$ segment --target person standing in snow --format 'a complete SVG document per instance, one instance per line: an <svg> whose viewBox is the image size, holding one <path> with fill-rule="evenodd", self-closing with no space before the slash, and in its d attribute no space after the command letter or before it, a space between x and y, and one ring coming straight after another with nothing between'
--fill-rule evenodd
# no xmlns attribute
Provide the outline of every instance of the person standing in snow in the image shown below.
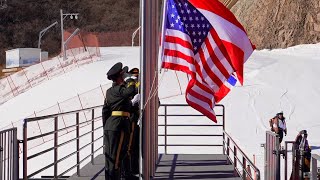
<svg viewBox="0 0 320 180"><path fill-rule="evenodd" d="M278 134L279 135L280 139L279 143L281 143L283 139L283 134L287 135L287 130L285 118L283 115L283 114L282 110L281 112L277 113L275 117L271 119L270 120L269 122L271 127L271 131L272 131Z"/></svg>
<svg viewBox="0 0 320 180"><path fill-rule="evenodd" d="M104 143L105 165L105 179L110 180L119 180L121 177L121 172L125 172L129 171L123 165L123 161L127 154L130 131L130 115L132 107L131 97L134 97L137 92L136 83L133 77L128 73L128 67L122 68L122 63L118 62L107 72L108 79L113 81L112 87L108 89L106 93L106 97L102 112L103 125L104 129Z"/></svg>

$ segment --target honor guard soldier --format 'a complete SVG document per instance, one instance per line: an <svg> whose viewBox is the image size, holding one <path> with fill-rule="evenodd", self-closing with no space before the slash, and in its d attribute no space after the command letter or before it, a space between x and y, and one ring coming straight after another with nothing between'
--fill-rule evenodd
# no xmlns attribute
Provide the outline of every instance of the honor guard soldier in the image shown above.
<svg viewBox="0 0 320 180"><path fill-rule="evenodd" d="M126 155L127 155L129 138L130 134L130 114L132 106L131 98L135 96L137 92L135 79L134 81L129 73L127 73L128 67L123 67L122 63L118 62L107 73L108 79L113 81L112 87L108 89L106 93L106 97L102 112L103 119L104 133L104 152L106 160L105 161L105 179L112 180L117 180L121 178L122 172L129 171L122 166L122 162Z"/></svg>
<svg viewBox="0 0 320 180"><path fill-rule="evenodd" d="M136 94L132 99L132 107L133 105L131 116L130 114L131 125L131 129L129 141L128 151L129 165L130 169L131 179L138 179L139 169L139 146L140 138L139 140L140 129L138 125L138 121L140 116L140 108L139 104L140 98L140 94ZM136 77L137 86L138 84L139 86L139 80L138 82L139 76L139 70L138 68L134 68L129 71L129 73L133 75L132 76Z"/></svg>

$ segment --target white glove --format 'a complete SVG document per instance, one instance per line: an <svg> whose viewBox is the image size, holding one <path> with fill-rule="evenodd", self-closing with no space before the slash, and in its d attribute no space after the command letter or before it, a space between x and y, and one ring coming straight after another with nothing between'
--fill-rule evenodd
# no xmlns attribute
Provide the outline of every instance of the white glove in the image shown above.
<svg viewBox="0 0 320 180"><path fill-rule="evenodd" d="M140 104L140 94L136 94L131 101L133 106L138 103Z"/></svg>
<svg viewBox="0 0 320 180"><path fill-rule="evenodd" d="M137 77L132 75L128 73L124 73L123 75L124 81L127 81L129 79L137 80Z"/></svg>

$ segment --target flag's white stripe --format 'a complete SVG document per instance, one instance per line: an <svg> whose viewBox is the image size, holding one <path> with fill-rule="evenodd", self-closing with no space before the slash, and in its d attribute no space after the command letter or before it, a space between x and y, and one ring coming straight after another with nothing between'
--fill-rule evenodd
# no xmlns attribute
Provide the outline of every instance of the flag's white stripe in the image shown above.
<svg viewBox="0 0 320 180"><path fill-rule="evenodd" d="M172 56L169 56L165 55L163 61L164 62L172 63L175 64L184 66L188 67L190 71L194 72L195 70L195 69L194 65L189 63L185 60L184 59Z"/></svg>
<svg viewBox="0 0 320 180"><path fill-rule="evenodd" d="M227 81L223 84L226 86L226 87L230 89L234 87Z"/></svg>
<svg viewBox="0 0 320 180"><path fill-rule="evenodd" d="M200 71L202 72L203 77L206 82L210 87L210 89L213 89L215 93L216 92L218 91L218 86L211 78L207 73L203 66L202 62L201 62L199 54L198 53L195 55L195 59L198 63L200 67Z"/></svg>
<svg viewBox="0 0 320 180"><path fill-rule="evenodd" d="M192 102L200 106L210 113L215 116L215 114L213 110L214 109L211 109L210 105L207 103L200 100L188 93L187 95L187 99ZM214 107L215 104L214 103L212 107Z"/></svg>
<svg viewBox="0 0 320 180"><path fill-rule="evenodd" d="M216 14L206 10L198 8L198 9L208 20L214 28L220 38L221 39L225 41L230 42L240 48L244 53L244 60L246 61L252 53L253 49L249 39L244 31L230 22Z"/></svg>
<svg viewBox="0 0 320 180"><path fill-rule="evenodd" d="M169 62L174 64L181 65L188 67L189 67L190 71L192 71L196 73L196 78L199 82L203 84L209 89L214 89L214 92L217 92L218 90L218 88L216 84L213 85L215 86L211 86L211 87L207 85L207 82L203 82L199 74L196 70L194 65L189 63L185 60L181 58L176 57L167 55L164 55L163 63L164 62ZM167 43L167 41L164 45L167 47L164 49L175 50L180 51L187 55L191 53L193 54L193 50L192 52L190 49L183 47L181 48L183 49L177 49L181 47L182 46L175 46L174 43ZM211 79L210 76L209 78Z"/></svg>
<svg viewBox="0 0 320 180"><path fill-rule="evenodd" d="M195 84L192 88L192 90L200 94L209 99L211 99L211 100L214 104L214 96L213 95L208 93L209 92L204 91L203 89L196 85Z"/></svg>
<svg viewBox="0 0 320 180"><path fill-rule="evenodd" d="M202 48L204 55L205 60L213 73L221 80L219 81L223 82L227 79L226 78L217 67L213 62L213 60L212 60L210 55L208 51L208 49L205 43L203 43L201 48Z"/></svg>
<svg viewBox="0 0 320 180"><path fill-rule="evenodd" d="M198 83L200 83L204 86L213 91L214 91L206 82L202 81L202 80L199 74L197 72L196 75L196 80L200 82Z"/></svg>
<svg viewBox="0 0 320 180"><path fill-rule="evenodd" d="M191 44L192 41L191 40L190 36L187 34L177 30L171 29L167 29L166 32L165 36L166 35L176 37L177 37L185 41L187 41Z"/></svg>
<svg viewBox="0 0 320 180"><path fill-rule="evenodd" d="M179 51L184 54L191 57L191 59L194 55L194 52L190 49L180 45L181 44L166 42L164 44L165 49L174 50Z"/></svg>
<svg viewBox="0 0 320 180"><path fill-rule="evenodd" d="M233 72L233 68L232 67L229 63L228 61L223 54L220 49L215 42L211 34L209 34L208 37L207 37L216 56L220 61L229 74L231 74Z"/></svg>

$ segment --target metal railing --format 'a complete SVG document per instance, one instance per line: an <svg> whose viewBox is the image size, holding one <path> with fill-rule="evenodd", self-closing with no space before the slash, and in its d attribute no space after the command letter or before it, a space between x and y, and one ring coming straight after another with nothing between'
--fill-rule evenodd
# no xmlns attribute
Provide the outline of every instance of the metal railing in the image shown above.
<svg viewBox="0 0 320 180"><path fill-rule="evenodd" d="M224 131L223 133L226 140L226 142L224 139L224 144L229 161L234 165L235 173L235 174L239 174L243 179L260 180L260 171L256 166L247 156L235 142L231 137L231 136ZM242 159L241 160L238 156L239 152L242 157ZM230 152L231 152L233 156L233 161L232 158L230 156ZM230 142L230 140L233 145L233 147L231 147ZM253 173L251 173L251 169L253 169ZM240 166L240 168L238 168L238 163ZM240 172L242 169L242 173Z"/></svg>
<svg viewBox="0 0 320 180"><path fill-rule="evenodd" d="M95 117L95 109L101 109L102 105L90 108L56 114L32 118L24 119L23 128L23 141L22 139L23 147L23 179L26 180L33 177L46 170L53 167L53 178L56 179L60 178L75 168L78 176L80 173L80 164L84 162L87 159L91 157L91 161L93 164L94 154L104 146L97 147L95 148L95 143L104 136L95 137L95 131L103 127L102 126L94 127L98 125L97 121L101 121L101 113L99 113L99 116ZM49 119L53 119L54 126L52 131L40 134L35 136L29 137L28 134L28 123L35 122L40 122ZM33 153L31 156L28 152L28 143L37 139L47 137L51 135L53 135L53 143L54 145L39 152ZM39 169L34 172L28 174L28 161L35 158L39 158L46 153L52 152L53 150L53 162ZM60 118L67 115L74 117L71 120L73 123L67 127L59 126ZM76 148L75 146L73 153L71 149L65 150L65 157L59 158L58 152L61 152L61 148L71 143L71 142L76 143ZM58 164L68 159L69 159L68 163L72 166L59 174L58 173ZM79 113L81 112L85 113L85 111L91 111L91 120L80 121L80 117ZM66 135L59 136L59 132L65 131L67 130L71 130L66 134L70 135L74 131L73 138L60 140L62 139L60 138ZM80 152L84 149L91 146L91 150L90 154L83 158L80 157ZM89 135L91 136L90 142L80 147L80 140ZM76 155L76 162L72 165L69 158ZM90 131L84 130L89 128L82 128L89 125L91 125Z"/></svg>
<svg viewBox="0 0 320 180"><path fill-rule="evenodd" d="M273 132L269 131L267 131L266 134L266 143L264 144L265 152L265 179L272 180L280 180L280 157L282 152L280 148L280 140L279 135Z"/></svg>
<svg viewBox="0 0 320 180"><path fill-rule="evenodd" d="M216 116L218 118L223 118L219 120L221 120L222 124L197 124L177 123L173 124L168 122L168 117L206 117L201 114L190 114L186 108L183 113L168 113L169 108L178 107L189 107L185 104L163 104L161 105L164 109L164 113L159 113L159 117L164 117L164 123L157 126L164 127L164 133L157 136L164 137L164 143L157 146L164 146L164 153L168 155L168 147L177 146L189 147L192 146L215 147L222 147L222 152L227 155L229 161L234 165L235 169L235 175L240 176L244 179L248 178L252 180L260 180L260 171L245 154L233 140L225 131L225 106L217 104L214 108L218 109ZM203 138L204 137L221 137L221 143L217 143L213 144L209 142L204 144L182 143L184 144L178 143L179 144L168 143L168 137L192 137L190 136ZM217 128L212 132L217 132L213 134L208 134L198 133L200 134L190 133L178 134L168 133L168 127L212 127ZM242 157L242 161L238 158L238 153L240 153ZM238 163L241 167L242 173L239 172ZM254 173L252 175L249 169L253 169ZM233 154L233 162L230 157L231 153ZM233 146L233 149L230 145L230 141ZM221 129L219 132L219 126Z"/></svg>
<svg viewBox="0 0 320 180"><path fill-rule="evenodd" d="M310 175L311 175L310 179L317 179L319 180L320 178L320 167L317 166L317 161L320 161L320 156L315 154L312 154L311 157L310 166L311 164L310 169Z"/></svg>
<svg viewBox="0 0 320 180"><path fill-rule="evenodd" d="M308 172L300 172L303 168L304 164L300 165L301 161L296 162L297 158L296 157L299 153L297 147L294 146L295 141L285 141L285 147L284 151L285 155L284 157L285 161L285 180L288 180L288 161L287 161L289 149L288 146L288 144L292 144L291 152L292 154L291 171L292 169L291 176L300 176L299 179L304 179L303 175L304 176L309 177L310 180L316 180L317 178L320 179L320 171L319 173L320 168L317 165L317 161L320 161L320 156L315 154L311 154L310 165L310 173Z"/></svg>
<svg viewBox="0 0 320 180"><path fill-rule="evenodd" d="M201 114L197 114L175 113L168 113L168 108L173 107L190 107L186 104L160 104L162 105L160 106L164 108L164 114L159 113L158 117L164 117L164 123L162 124L158 124L159 127L164 127L164 134L158 134L158 136L163 137L164 137L164 143L162 144L158 144L158 146L164 146L164 150L165 154L168 154L168 147L176 146L191 147L189 146L219 147L223 147L223 143L219 144L194 144L190 143L178 144L168 143L168 137L192 137L190 136L197 137L221 137L223 140L224 123L225 125L224 106L222 105L217 105L214 107L218 108L222 108L222 113L220 114L216 114L216 117L222 117L222 124L187 124L183 123L169 124L168 121L168 117L205 117L205 116ZM182 134L172 134L168 133L168 127L222 127L222 129L220 133L208 134L197 134L193 133L193 134L188 133Z"/></svg>
<svg viewBox="0 0 320 180"><path fill-rule="evenodd" d="M18 165L19 161L18 160L19 155L18 154L18 147L17 132L17 128L11 128L13 129L8 129L0 132L0 179L10 180L14 180L18 179L19 174Z"/></svg>
<svg viewBox="0 0 320 180"><path fill-rule="evenodd" d="M285 174L284 173L285 178L284 176L285 180L289 179L288 178L288 154L289 150L288 145L291 144L292 146L291 150L292 154L292 161L291 163L293 167L294 161L295 152L294 150L293 143L296 141L285 141L285 145L284 154L285 152L284 158L285 170L284 168Z"/></svg>

